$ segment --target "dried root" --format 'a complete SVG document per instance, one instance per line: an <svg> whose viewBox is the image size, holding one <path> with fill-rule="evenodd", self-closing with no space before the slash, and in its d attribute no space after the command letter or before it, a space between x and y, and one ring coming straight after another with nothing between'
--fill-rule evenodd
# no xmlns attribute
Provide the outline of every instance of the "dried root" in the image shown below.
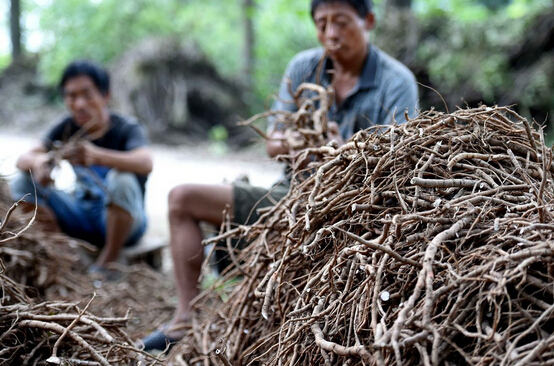
<svg viewBox="0 0 554 366"><path fill-rule="evenodd" d="M129 318L99 318L87 312L86 308L82 310L75 304L49 302L36 305L16 305L0 307L0 329L3 329L1 340L3 347L0 358L8 364L19 364L24 365L33 364L41 360L53 365L74 364L100 365L105 366L119 364L138 364L138 362L153 364L158 363L153 357L137 349L121 329L125 327Z"/></svg>
<svg viewBox="0 0 554 366"><path fill-rule="evenodd" d="M328 123L328 112L334 92L332 88L327 89L319 85L308 83L302 83L293 94L293 101L297 108L297 112L281 111L270 111L256 115L239 124L245 126L250 126L265 139L269 139L269 137L253 123L258 119L270 117L275 119L275 123L281 125L284 131L284 140L289 147L293 150L299 150L307 148L320 146L327 141Z"/></svg>
<svg viewBox="0 0 554 366"><path fill-rule="evenodd" d="M121 281L105 282L89 277L84 271L85 267L77 250L78 242L61 234L46 233L31 225L33 216L22 215L10 201L6 190L0 190L0 213L3 219L0 225L0 297L0 365L151 365L162 364L157 359L141 351L134 343L134 339L155 327L170 316L173 308L166 300L172 296L172 291L159 274L142 266L119 268L124 273ZM98 294L83 307L79 305L83 299L90 299L93 293ZM0 189L4 182L0 178Z"/></svg>
<svg viewBox="0 0 554 366"><path fill-rule="evenodd" d="M241 278L224 303L214 291L203 292L194 305L204 314L195 321L189 338L173 350L171 361L184 360L189 364L220 365L222 358L214 355L217 349L230 364L301 365L542 365L554 358L554 226L552 222L554 192L552 151L544 145L543 136L509 108L483 107L446 114L430 111L402 125L360 131L342 147L311 148L322 158L308 178L295 180L288 195L250 227L228 232L213 240L240 235L247 237L251 244L236 257L242 268L228 271L220 281Z"/></svg>

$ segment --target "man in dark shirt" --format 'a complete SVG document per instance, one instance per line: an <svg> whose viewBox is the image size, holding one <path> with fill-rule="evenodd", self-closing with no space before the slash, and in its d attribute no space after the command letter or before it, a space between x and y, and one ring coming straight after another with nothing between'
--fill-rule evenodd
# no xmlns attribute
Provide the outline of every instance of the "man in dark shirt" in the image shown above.
<svg viewBox="0 0 554 366"><path fill-rule="evenodd" d="M417 114L418 94L414 76L407 68L368 42L367 33L375 26L371 0L311 0L311 11L319 40L323 48L305 51L296 56L287 67L274 110L296 110L289 91L297 87L300 83L322 81L323 85L333 85L335 97L329 112L329 119L337 122L329 124L328 137L341 144L359 130L373 125L405 122L405 111L413 118ZM229 206L235 223L250 224L257 219L255 209L271 205L287 194L288 186L284 184L277 185L270 190L236 183L231 185L200 185L186 184L175 187L169 194L170 243L179 302L173 318L170 323L142 340L146 349L164 349L167 342L175 342L184 336L180 326L188 322L191 316L190 302L199 292L198 283L203 257L199 221L205 221L218 225L222 223L222 211ZM286 143L284 131L278 122L270 124L267 151L270 157L295 153ZM325 48L328 56L323 60L322 75L317 75L318 65Z"/></svg>
<svg viewBox="0 0 554 366"><path fill-rule="evenodd" d="M103 248L89 272L105 272L106 265L117 260L123 246L135 244L146 230L146 217L144 209L145 182L153 164L144 128L137 123L110 113L108 105L110 99L109 76L105 69L89 61L75 61L66 67L61 79L60 86L65 104L70 114L50 130L38 145L18 158L17 167L22 171L11 183L12 198L18 200L25 196L24 201L35 204L34 192L36 187L38 207L56 221L61 230L71 236L88 241ZM55 189L52 184L52 170L58 159L67 159L76 173L76 183L72 193Z"/></svg>

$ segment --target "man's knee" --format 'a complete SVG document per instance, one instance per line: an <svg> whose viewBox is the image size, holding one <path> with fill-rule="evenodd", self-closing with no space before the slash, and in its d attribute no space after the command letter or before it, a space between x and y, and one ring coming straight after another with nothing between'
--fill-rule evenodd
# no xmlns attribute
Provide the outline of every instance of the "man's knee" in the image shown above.
<svg viewBox="0 0 554 366"><path fill-rule="evenodd" d="M211 211L216 209L220 215L224 205L219 202L221 199L221 186L213 185L191 184L183 184L172 188L168 196L168 209L170 217L175 218L185 216L190 216L197 220L209 220Z"/></svg>
<svg viewBox="0 0 554 366"><path fill-rule="evenodd" d="M192 205L194 196L198 193L194 185L187 184L183 184L175 187L171 189L168 198L168 209L170 217L177 217L189 214L193 208L190 206Z"/></svg>
<svg viewBox="0 0 554 366"><path fill-rule="evenodd" d="M170 220L190 219L197 221L206 221L215 224L219 224L222 219L222 213L225 208L232 205L233 201L232 185L185 184L176 187L171 190L168 199L168 208Z"/></svg>

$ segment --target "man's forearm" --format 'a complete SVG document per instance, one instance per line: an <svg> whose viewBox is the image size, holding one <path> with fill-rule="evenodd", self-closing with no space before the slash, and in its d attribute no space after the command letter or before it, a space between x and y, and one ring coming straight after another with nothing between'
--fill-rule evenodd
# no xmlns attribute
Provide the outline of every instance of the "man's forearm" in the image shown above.
<svg viewBox="0 0 554 366"><path fill-rule="evenodd" d="M49 156L47 152L34 149L23 154L19 157L16 163L16 167L21 170L24 171L34 170L36 166L46 162L49 160Z"/></svg>
<svg viewBox="0 0 554 366"><path fill-rule="evenodd" d="M45 186L51 182L51 176L52 162L51 157L44 146L38 146L20 156L16 163L16 167L21 170L27 172L31 171L33 177L38 184Z"/></svg>
<svg viewBox="0 0 554 366"><path fill-rule="evenodd" d="M118 151L97 147L94 152L92 162L94 164L103 165L123 171L144 175L148 174L152 171L153 165L151 154L148 148L140 148L130 151Z"/></svg>

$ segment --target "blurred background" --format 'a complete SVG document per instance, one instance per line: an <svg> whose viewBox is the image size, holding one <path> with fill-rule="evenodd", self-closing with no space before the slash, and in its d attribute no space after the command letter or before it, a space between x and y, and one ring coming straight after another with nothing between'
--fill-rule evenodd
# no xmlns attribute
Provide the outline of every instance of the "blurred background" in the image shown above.
<svg viewBox="0 0 554 366"><path fill-rule="evenodd" d="M76 58L89 58L102 63L111 70L113 107L115 111L136 116L148 129L153 142L154 170L148 182L146 204L151 223L148 236L167 237L167 194L173 186L183 183L217 184L247 176L252 184L268 187L281 176L282 167L266 156L263 141L249 128L235 126L237 122L269 109L286 65L294 54L304 49L317 46L315 31L309 12L310 0L0 0L0 177L10 178L15 171L15 159L34 145L49 124L65 112L56 84L65 65ZM451 111L482 103L513 106L519 113L545 127L549 146L554 140L549 133L554 117L554 2L550 0L375 0L377 28L369 34L372 42L404 63L413 71L420 83L420 103L423 110ZM263 119L257 122L263 130L265 123Z"/></svg>
<svg viewBox="0 0 554 366"><path fill-rule="evenodd" d="M309 12L309 0L47 0L0 0L0 124L25 131L47 123L64 110L56 87L62 68L74 58L89 58L107 65L112 73L114 109L137 116L148 128L153 141L171 144L194 144L201 140L210 141L221 148L247 146L255 135L250 129L236 127L236 122L268 109L287 63L297 51L318 45ZM377 29L370 34L372 42L404 63L413 71L420 83L421 106L424 111L433 108L443 111L484 104L513 105L520 114L541 124L552 125L554 106L554 2L550 0L376 0Z"/></svg>

